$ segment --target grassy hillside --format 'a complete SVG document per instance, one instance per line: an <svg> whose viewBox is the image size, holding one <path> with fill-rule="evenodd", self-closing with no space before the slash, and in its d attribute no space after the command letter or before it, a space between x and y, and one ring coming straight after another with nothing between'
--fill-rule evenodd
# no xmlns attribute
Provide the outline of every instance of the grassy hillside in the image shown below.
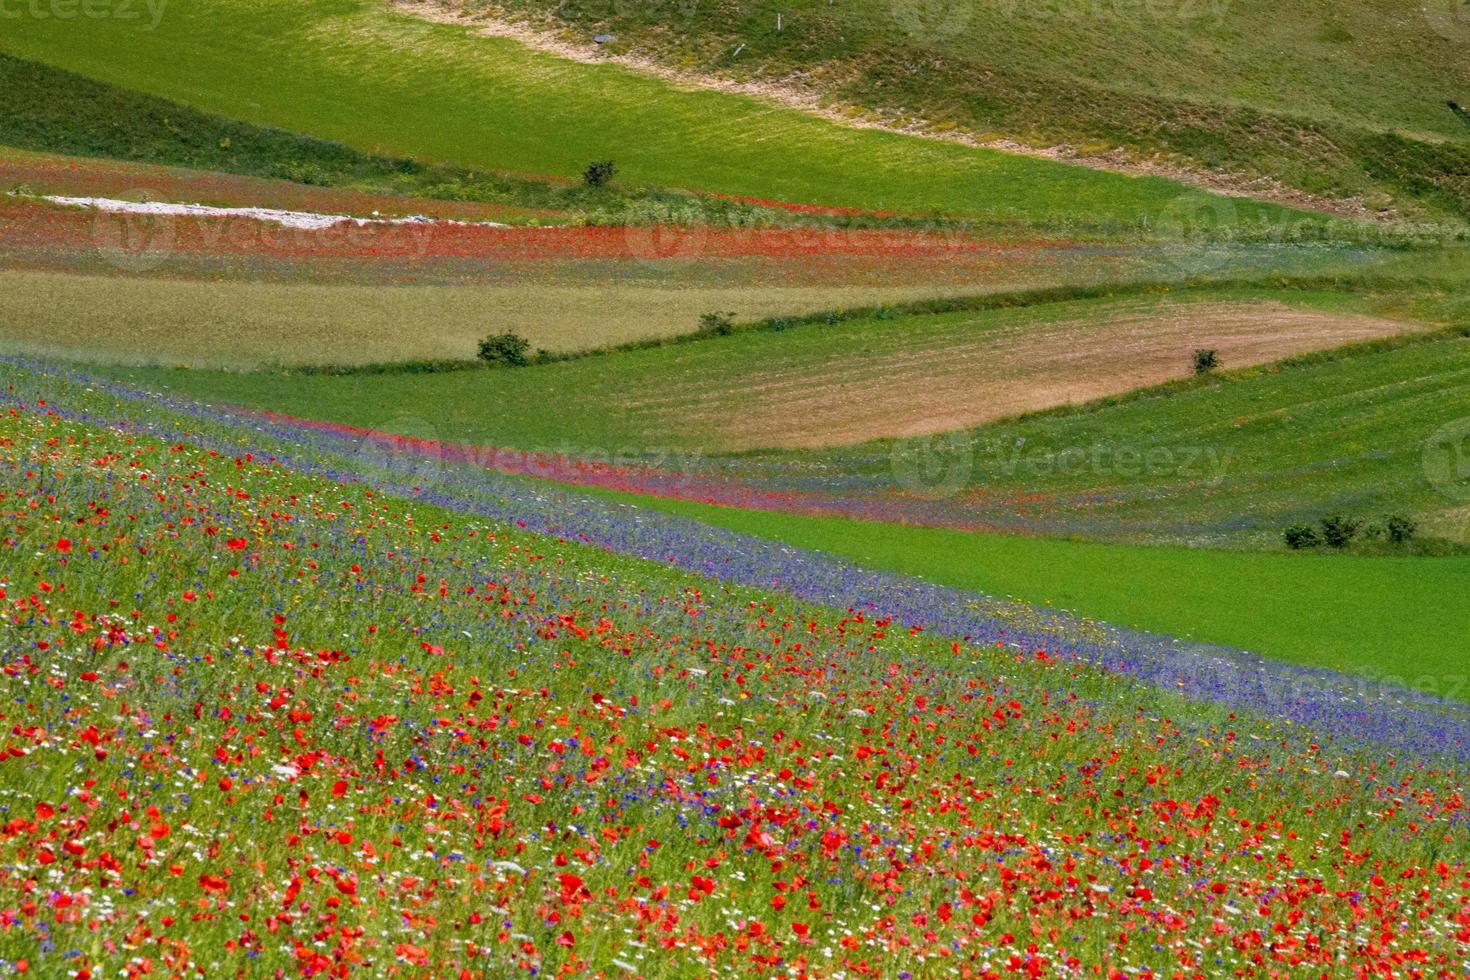
<svg viewBox="0 0 1470 980"><path fill-rule="evenodd" d="M1004 596L1128 626L1242 648L1295 663L1352 672L1470 701L1464 656L1464 624L1470 613L1470 558L1377 558L1316 554L1260 554L1192 548L1133 546L916 527L839 518L756 511L648 496L602 492L611 499L686 516L718 526L836 555L875 568L899 572L942 584ZM1412 636L1417 658L1407 662L1395 655L1407 636Z"/></svg>
<svg viewBox="0 0 1470 980"><path fill-rule="evenodd" d="M1470 27L1459 0L1391 0L1338 4L1307 0L1136 3L990 0L967 2L775 0L689 4L629 4L504 0L494 6L554 28L583 45L595 29L617 33L614 49L657 58L681 69L740 78L798 77L800 84L906 124L923 119L937 128L1017 138L1044 145L1062 142L1096 153L1121 148L1134 158L1163 155L1194 165L1269 176L1310 193L1363 196L1370 205L1470 214L1470 133L1445 102L1470 102L1470 70L1463 56Z"/></svg>
<svg viewBox="0 0 1470 980"><path fill-rule="evenodd" d="M615 216L637 208L697 209L702 219L714 223L749 219L752 209L734 203L651 189L625 188L590 189L577 182L540 180L368 151L339 142L201 110L169 98L91 79L45 64L0 54L0 146L62 155L186 167L196 171L279 179L312 186L357 188L376 192L496 203L541 210L539 221L574 220L590 215Z"/></svg>
<svg viewBox="0 0 1470 980"><path fill-rule="evenodd" d="M592 160L613 158L626 183L873 209L960 214L1002 221L1120 227L1178 211L1179 186L1164 180L1131 178L1048 162L885 133L853 130L742 96L685 90L614 67L587 66L531 52L517 44L388 12L378 0L176 0L152 28L147 22L23 18L12 23L0 40L0 51L240 120L306 133L378 155L573 178ZM1278 210L1237 202L1236 215L1244 223L1280 217Z"/></svg>

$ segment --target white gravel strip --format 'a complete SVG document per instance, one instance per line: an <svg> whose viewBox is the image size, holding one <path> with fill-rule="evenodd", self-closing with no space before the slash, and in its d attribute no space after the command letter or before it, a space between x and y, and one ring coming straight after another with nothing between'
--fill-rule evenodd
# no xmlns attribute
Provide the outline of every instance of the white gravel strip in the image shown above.
<svg viewBox="0 0 1470 980"><path fill-rule="evenodd" d="M470 222L416 215L398 218L362 217L253 207L216 207L203 205L148 201L131 201L107 198L43 195L42 199L55 204L86 208L113 213L191 217L236 217L276 223L288 228L308 230L319 230L350 222L358 226L381 225L474 225L496 228L511 227L497 222Z"/></svg>

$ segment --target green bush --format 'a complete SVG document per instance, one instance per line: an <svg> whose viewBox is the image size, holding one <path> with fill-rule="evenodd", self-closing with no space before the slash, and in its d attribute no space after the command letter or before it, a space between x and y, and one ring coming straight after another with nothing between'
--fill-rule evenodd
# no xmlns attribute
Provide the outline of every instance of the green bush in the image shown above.
<svg viewBox="0 0 1470 980"><path fill-rule="evenodd" d="M1318 546L1321 542L1321 537L1315 528L1308 524L1298 523L1287 527L1284 533L1284 539L1287 546L1294 551Z"/></svg>
<svg viewBox="0 0 1470 980"><path fill-rule="evenodd" d="M297 183L324 187L333 185L334 175L315 163L294 161L288 161L276 165L271 172L273 177Z"/></svg>
<svg viewBox="0 0 1470 980"><path fill-rule="evenodd" d="M593 188L599 188L609 185L616 173L616 164L610 160L592 162L584 169L583 178L586 185Z"/></svg>
<svg viewBox="0 0 1470 980"><path fill-rule="evenodd" d="M1193 371L1197 375L1206 374L1219 368L1221 363L1216 349L1196 348L1193 353L1192 358Z"/></svg>
<svg viewBox="0 0 1470 980"><path fill-rule="evenodd" d="M711 312L700 315L699 328L700 333L716 336L725 336L733 333L734 325L734 312Z"/></svg>
<svg viewBox="0 0 1470 980"><path fill-rule="evenodd" d="M1396 514L1386 517L1385 526L1390 540L1396 544L1402 544L1414 538L1418 529L1417 522L1409 516Z"/></svg>
<svg viewBox="0 0 1470 980"><path fill-rule="evenodd" d="M525 366L529 361L530 343L526 338L514 333L509 332L501 334L489 336L480 341L478 349L478 358L491 365L513 367Z"/></svg>
<svg viewBox="0 0 1470 980"><path fill-rule="evenodd" d="M1362 521L1357 518L1340 514L1325 516L1321 521L1321 538L1329 546L1335 548L1345 548L1358 533L1362 526Z"/></svg>

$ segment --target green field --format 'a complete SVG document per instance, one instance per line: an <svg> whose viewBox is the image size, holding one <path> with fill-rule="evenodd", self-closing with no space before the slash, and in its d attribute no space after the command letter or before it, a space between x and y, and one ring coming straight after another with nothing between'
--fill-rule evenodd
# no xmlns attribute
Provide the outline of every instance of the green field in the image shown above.
<svg viewBox="0 0 1470 980"><path fill-rule="evenodd" d="M307 188L347 187L385 194L426 196L451 201L491 202L535 211L531 214L502 215L520 223L612 222L624 218L647 221L652 216L695 212L706 223L796 221L798 216L730 201L653 188L587 187L581 183L531 178L367 152L342 143L206 112L167 98L84 77L49 65L0 54L0 154L9 159L28 151L107 160L125 164L152 164L191 168L197 176L229 174L288 181ZM140 173L128 190L155 186L154 174ZM259 199L244 203L267 205Z"/></svg>
<svg viewBox="0 0 1470 980"><path fill-rule="evenodd" d="M600 29L618 34L616 48L686 70L742 79L797 76L819 92L907 124L921 118L940 128L1014 137L1039 145L1069 144L1097 154L1119 146L1137 159L1165 155L1195 167L1264 174L1315 194L1360 196L1371 206L1470 215L1470 132L1444 103L1470 103L1470 70L1464 57L1470 25L1460 0L1398 0L1329 4L1311 0L1165 0L1149 3L1090 0L932 2L876 0L755 0L734 10L721 4L623 4L510 0L510 9L570 27L570 37L581 39Z"/></svg>
<svg viewBox="0 0 1470 980"><path fill-rule="evenodd" d="M1394 511L1420 515L1424 533L1461 541L1470 539L1459 483L1429 472L1436 434L1470 417L1470 339L1455 337L1318 363L1241 373L1223 381L1129 399L1083 411L1043 414L977 428L957 438L967 465L959 488L979 495L962 499L971 520L1054 534L1192 544L1279 548L1285 526L1339 512L1374 520ZM804 474L842 474L848 492L880 492L893 484L893 462L925 447L900 441L803 455L800 464ZM753 471L770 471L774 458L746 461Z"/></svg>
<svg viewBox="0 0 1470 980"><path fill-rule="evenodd" d="M625 183L864 208L959 214L1001 221L1101 227L1138 227L1150 215L1166 225L1179 222L1181 186L1157 178L1132 178L1049 162L871 130L855 130L742 96L680 89L614 66L586 66L533 52L513 42L473 35L462 27L431 24L387 10L379 0L175 0L158 20L24 18L8 22L0 50L243 121L306 133L368 152L503 171L572 178L594 159L613 158ZM1281 209L1238 201L1225 205L1232 219L1246 224L1283 217Z"/></svg>
<svg viewBox="0 0 1470 980"><path fill-rule="evenodd" d="M432 417L441 439L512 447L671 448L717 451L799 442L813 431L801 413L824 413L834 442L861 442L872 426L903 432L933 418L922 379L949 361L965 372L953 380L980 390L965 409L985 416L997 403L983 396L985 384L1014 385L1012 412L1063 399L1043 375L1060 356L1073 363L1079 345L1093 357L1066 370L1111 394L1187 371L1191 346L1212 336L1196 323L1202 309L1312 312L1372 336L1403 327L1360 317L1370 309L1362 298L1301 291L1242 289L1173 294L1160 286L1150 294L953 313L868 318L717 337L510 370L362 373L305 379L297 373L138 368L126 375L141 384L208 400L266 408L372 428L406 413ZM130 334L143 338L134 350L181 351L186 343L144 323L149 307L176 311L156 327L182 328L191 311L219 308L227 318L245 301L260 319L254 357L283 342L303 308L343 312L300 337L292 354L314 364L326 361L334 339L347 348L400 356L445 346L461 357L472 349L469 331L498 321L476 319L476 303L525 304L528 321L559 298L555 290L350 290L133 282L115 290L118 308L131 308ZM648 304L662 301L671 318L681 290L653 291L648 298L625 286L600 332L609 341L654 332ZM46 304L58 312L28 311L43 328L26 335L34 345L71 336L67 323L86 323L85 310L60 303L65 290ZM1119 346L1142 322L1153 348L1177 349L1157 375L1139 380L1139 346ZM589 303L586 331L532 334L539 343L560 347L596 332L597 291L571 290ZM751 290L746 303L795 306L821 298L822 291ZM676 311L681 330L695 325L697 303L713 303L720 295L692 290ZM202 330L190 353L209 361L208 343L239 350L244 338L214 340ZM1314 321L1297 349L1331 346L1333 331ZM105 302L110 280L96 279L84 301ZM874 418L875 389L882 386L890 407ZM376 301L376 316L349 323L363 304ZM397 325L417 319L416 304L427 324L413 332ZM11 290L12 306L42 289ZM851 465L840 453L832 458L833 473ZM36 276L42 286L69 279ZM801 453L796 462L828 458ZM1270 321L1253 331L1270 333Z"/></svg>
<svg viewBox="0 0 1470 980"><path fill-rule="evenodd" d="M973 532L714 506L687 501L593 491L618 499L945 584L1025 601L1121 625L1248 649L1269 657L1346 671L1464 699L1463 625L1470 612L1470 557L1370 557L1321 551L1298 554L1127 544ZM1447 339L1224 381L1153 397L1133 397L1098 411L1044 415L1005 426L1099 426L1099 419L1116 418L1136 435L1168 447L1184 428L1213 417L1225 429L1244 405L1270 417L1285 402L1302 425L1240 426L1228 446L1253 473L1229 471L1227 484L1277 481L1280 493L1294 488L1293 508L1321 507L1321 497L1405 492L1422 505L1437 493L1442 517L1451 499L1423 483L1423 437L1450 414L1470 415L1470 403L1460 397L1470 376L1470 339ZM362 424L394 427L415 418L417 436L454 438L456 418L497 419L506 416L507 400L482 394L426 395L475 374L314 377L119 370L118 375L190 396L244 403ZM541 417L524 422L523 437L544 437L546 449L586 440L595 428L577 407L572 384L563 390L542 387ZM754 472L790 472L798 483L821 473L817 455L734 456L725 463ZM1370 428L1400 441L1389 456L1366 455L1358 466L1328 467L1312 456L1352 449ZM1139 513L1155 513L1163 523L1177 512L1251 504L1238 494L1216 506L1206 494L1172 500L1166 494L1136 503ZM850 493L861 494L863 471L857 466L839 475ZM357 387L355 396L342 395L341 382L387 382L387 388ZM532 373L528 371L480 372L483 379ZM1413 661L1401 656L1406 635L1413 637ZM578 368L602 361L593 358L552 367Z"/></svg>
<svg viewBox="0 0 1470 980"><path fill-rule="evenodd" d="M958 531L738 509L669 499L601 492L606 497L690 517L703 522L959 588L1008 597L1113 623L1195 640L1239 647L1272 658L1353 673L1470 701L1470 663L1465 654L1465 623L1470 620L1470 558L1373 558L1317 554L1265 554L1193 548L1135 546ZM1405 643L1413 645L1413 657L1404 657Z"/></svg>
<svg viewBox="0 0 1470 980"><path fill-rule="evenodd" d="M944 437L944 449L962 461L936 521L1091 538L1278 549L1285 526L1340 511L1375 521L1397 512L1419 515L1425 535L1463 541L1468 535L1455 500L1424 475L1426 439L1470 413L1470 339L1437 334L1426 341L1373 345L1345 357L1306 356L1294 362L1228 372L1217 379L1189 379L1077 408L1004 419ZM889 399L885 423L918 426L938 410L913 396L938 369L918 352L977 359L966 371L980 391L967 410L989 412L983 365L1013 336L1021 346L999 365L998 385L1012 376L1042 387L1048 379L1027 366L1025 340L1065 323L1090 322L1075 335L1090 346L1084 361L1094 383L1117 371L1119 394L1133 387L1139 347L1113 348L1106 323L1141 302L1134 298L807 326L622 352L514 370L363 374L307 378L297 374L139 368L114 371L134 383L197 398L376 428L406 417L425 419L437 439L483 445L604 454L647 450L716 451L738 439L776 443L783 432L804 435L807 415L820 414L835 440L846 424L859 434L880 394ZM709 470L775 491L813 492L837 508L845 498L902 507L909 489L895 483L897 463L933 448L927 438L707 457ZM1300 311L1353 323L1365 313L1429 313L1431 308L1395 296L1241 291L1205 293L1148 307L1180 333L1177 371L1184 373L1200 306L1284 316ZM890 379L867 376L873 363L914 370L913 384L887 388Z"/></svg>
<svg viewBox="0 0 1470 980"><path fill-rule="evenodd" d="M1314 356L1146 389L1079 408L1030 414L945 436L944 451L961 454L957 479L928 511L902 509L916 488L898 483L898 464L932 449L930 438L869 442L826 450L792 450L703 457L703 469L775 492L804 492L838 511L846 500L894 506L934 522L1103 539L1280 550L1285 526L1342 511L1375 523L1394 512L1417 515L1424 536L1459 541L1469 538L1456 482L1426 470L1436 434L1470 416L1470 341L1457 333L1371 345L1341 356ZM1079 304L853 323L747 334L512 370L329 376L152 369L114 370L122 379L190 397L381 429L406 416L425 418L434 438L473 444L598 454L667 450L710 452L735 436L755 401L737 382L752 363L816 363L841 349L862 365L889 334L906 349L936 338L973 342L973 332L1047 328L1062 309L1104 320L1107 300ZM1341 295L1298 294L1301 309L1357 314L1368 301ZM1234 300L1270 298L1241 292ZM689 405L674 396L688 390Z"/></svg>
<svg viewBox="0 0 1470 980"><path fill-rule="evenodd" d="M1425 441L1441 428L1469 415L1470 341L1457 335L1404 345L1370 346L1358 354L1230 372L1216 381L1189 380L1083 408L1004 419L946 437L945 447L962 460L946 521L1090 538L1278 548L1285 525L1341 511L1373 520L1398 512L1420 515L1426 534L1460 541L1468 536L1455 502L1424 476ZM1138 348L1113 349L1103 323L1140 303L1133 298L812 326L635 350L509 371L467 370L428 375L398 372L305 378L295 374L140 368L115 371L133 383L203 399L376 428L405 417L429 418L435 438L474 444L601 454L649 450L716 451L738 439L777 443L782 432L803 435L804 415L821 411L834 440L846 424L860 434L881 391L891 400L891 425L916 426L938 410L904 393L933 374L934 365L916 353L927 349L940 358L998 356L990 338L1017 337L1023 347L999 367L998 383L1028 376L1024 340L1062 322L1092 320L1087 367L1095 381L1116 370L1119 394L1131 388ZM895 493L895 462L932 448L926 436L921 440L860 441L854 446L754 452L706 460L711 469L777 491L814 488L833 499L880 500ZM1347 295L1237 291L1194 296L1201 306L1323 313L1348 320L1396 301ZM1185 370L1197 306L1175 300L1151 308L1169 323L1181 325L1179 371ZM894 392L863 373L888 355L914 370L914 384ZM990 411L978 366L976 412ZM847 415L831 408L841 395Z"/></svg>

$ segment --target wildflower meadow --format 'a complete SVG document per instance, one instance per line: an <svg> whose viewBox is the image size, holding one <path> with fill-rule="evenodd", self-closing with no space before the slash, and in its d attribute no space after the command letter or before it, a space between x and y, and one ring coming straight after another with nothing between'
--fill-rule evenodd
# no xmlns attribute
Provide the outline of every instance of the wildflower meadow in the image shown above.
<svg viewBox="0 0 1470 980"><path fill-rule="evenodd" d="M273 437L260 425L8 364L0 429L0 633L4 638L0 750L0 959L9 973L47 977L982 976L1463 975L1470 952L1470 881L1462 790L1465 718L1450 704L1385 705L1361 723L1437 732L1418 749L1367 738L1330 713L1294 722L1263 704L1233 706L1202 688L1189 697L1096 651L1124 640L1014 610L976 612L994 632L964 636L921 624L921 611L817 602L794 589L752 588L691 547L656 560L584 535L562 535L476 504L475 474L347 451L313 430ZM502 507L524 490L503 476Z"/></svg>

